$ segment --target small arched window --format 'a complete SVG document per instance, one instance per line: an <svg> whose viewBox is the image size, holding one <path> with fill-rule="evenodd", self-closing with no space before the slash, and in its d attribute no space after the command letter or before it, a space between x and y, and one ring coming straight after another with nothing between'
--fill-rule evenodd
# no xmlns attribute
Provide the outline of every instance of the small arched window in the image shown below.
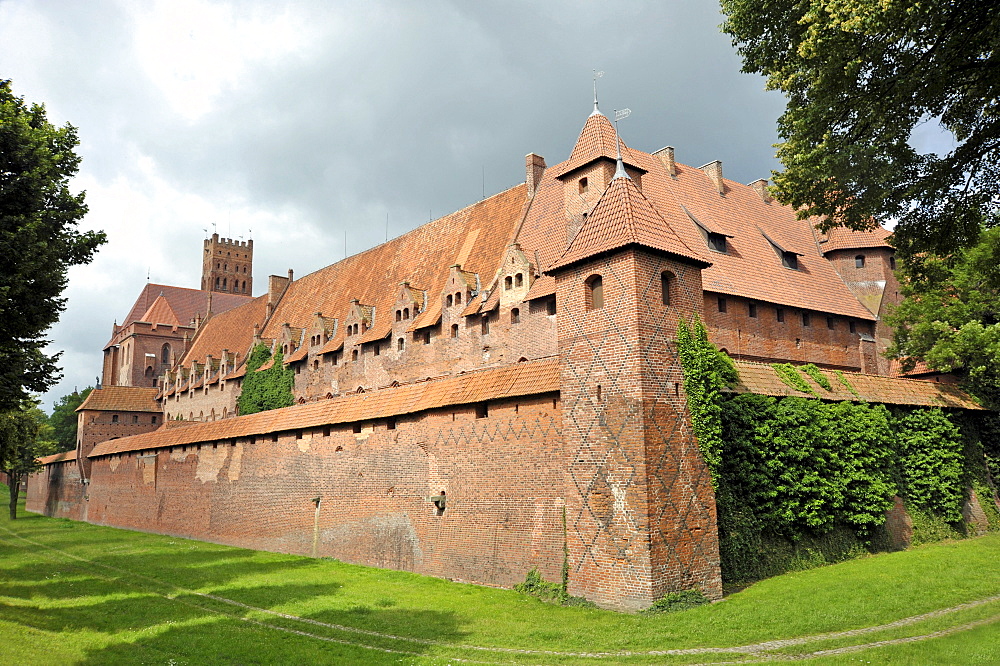
<svg viewBox="0 0 1000 666"><path fill-rule="evenodd" d="M523 276L520 272L514 276L514 286L519 288L523 286Z"/></svg>
<svg viewBox="0 0 1000 666"><path fill-rule="evenodd" d="M455 301L456 305L458 305L462 304L462 296L461 292L455 294Z"/></svg>
<svg viewBox="0 0 1000 666"><path fill-rule="evenodd" d="M408 308L404 308L403 311L403 318L404 320L408 320L410 315L409 310Z"/></svg>
<svg viewBox="0 0 1000 666"><path fill-rule="evenodd" d="M405 342L403 337L397 339L397 350L399 351L403 351L405 346Z"/></svg>
<svg viewBox="0 0 1000 666"><path fill-rule="evenodd" d="M161 348L161 363L168 363L170 355L171 350L170 345L165 343Z"/></svg>
<svg viewBox="0 0 1000 666"><path fill-rule="evenodd" d="M513 285L513 281L511 276L506 276L504 281L504 285L506 291L511 289Z"/></svg>
<svg viewBox="0 0 1000 666"><path fill-rule="evenodd" d="M663 271L661 274L661 304L670 306L672 301L671 296L671 292L675 275L669 271Z"/></svg>
<svg viewBox="0 0 1000 666"><path fill-rule="evenodd" d="M395 321L400 322L402 318L401 310L397 310L395 314Z"/></svg>
<svg viewBox="0 0 1000 666"><path fill-rule="evenodd" d="M457 338L458 336L458 331L459 329L458 324L452 324L451 327L451 337L453 338Z"/></svg>
<svg viewBox="0 0 1000 666"><path fill-rule="evenodd" d="M222 284L222 288L223 290L227 289L227 279L225 278L223 278Z"/></svg>
<svg viewBox="0 0 1000 666"><path fill-rule="evenodd" d="M855 258L855 268L863 268L865 265L865 259L864 255L857 255Z"/></svg>
<svg viewBox="0 0 1000 666"><path fill-rule="evenodd" d="M221 282L219 277L216 277L215 282L215 287L218 288L220 287Z"/></svg>
<svg viewBox="0 0 1000 666"><path fill-rule="evenodd" d="M454 299L453 295L449 294L446 298L446 304L447 308L452 306L454 301L452 300Z"/></svg>
<svg viewBox="0 0 1000 666"><path fill-rule="evenodd" d="M352 350L352 362L356 362L358 359L358 350Z"/></svg>
<svg viewBox="0 0 1000 666"><path fill-rule="evenodd" d="M591 275L585 282L586 309L591 310L603 308L604 303L603 282L601 275Z"/></svg>
<svg viewBox="0 0 1000 666"><path fill-rule="evenodd" d="M243 281L242 284L242 291L245 293L247 289L246 286L246 281Z"/></svg>
<svg viewBox="0 0 1000 666"><path fill-rule="evenodd" d="M889 259L890 269L895 271L896 267L896 261L894 256L890 256Z"/></svg>
<svg viewBox="0 0 1000 666"><path fill-rule="evenodd" d="M511 324L518 324L520 320L520 312L519 308L512 308L510 314L510 318Z"/></svg>

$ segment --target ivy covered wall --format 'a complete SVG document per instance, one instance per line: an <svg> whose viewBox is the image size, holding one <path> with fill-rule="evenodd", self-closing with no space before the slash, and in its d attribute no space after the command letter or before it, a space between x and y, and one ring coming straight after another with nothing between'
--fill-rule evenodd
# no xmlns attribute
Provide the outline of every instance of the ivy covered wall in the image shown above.
<svg viewBox="0 0 1000 666"><path fill-rule="evenodd" d="M294 373L292 369L283 366L281 351L275 351L272 356L271 350L263 344L256 344L248 356L246 370L237 404L240 415L246 415L277 408L291 406L294 402L293 388L294 382ZM257 371L270 360L272 364L265 369Z"/></svg>
<svg viewBox="0 0 1000 666"><path fill-rule="evenodd" d="M817 565L890 548L885 518L899 496L914 524L914 542L965 535L963 508L974 490L992 529L1000 529L991 464L1000 459L1000 421L994 414L942 410L935 408L893 408L864 402L823 400L805 380L805 374L826 390L836 381L855 393L844 375L810 366L775 365L773 369L782 382L816 397L775 397L726 391L737 375L732 362L710 344L698 319L680 327L678 339L693 426L712 472L716 489L723 579L730 584L748 582L795 569Z"/></svg>

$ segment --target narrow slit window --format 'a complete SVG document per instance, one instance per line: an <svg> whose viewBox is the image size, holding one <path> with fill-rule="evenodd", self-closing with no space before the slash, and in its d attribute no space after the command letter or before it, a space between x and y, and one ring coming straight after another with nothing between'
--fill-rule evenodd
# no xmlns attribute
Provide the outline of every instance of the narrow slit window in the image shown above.
<svg viewBox="0 0 1000 666"><path fill-rule="evenodd" d="M602 309L604 304L603 281L601 275L593 275L587 279L585 284L586 288L586 305L588 310Z"/></svg>
<svg viewBox="0 0 1000 666"><path fill-rule="evenodd" d="M672 304L672 296L671 292L673 287L674 275L668 271L661 272L661 303L668 306Z"/></svg>

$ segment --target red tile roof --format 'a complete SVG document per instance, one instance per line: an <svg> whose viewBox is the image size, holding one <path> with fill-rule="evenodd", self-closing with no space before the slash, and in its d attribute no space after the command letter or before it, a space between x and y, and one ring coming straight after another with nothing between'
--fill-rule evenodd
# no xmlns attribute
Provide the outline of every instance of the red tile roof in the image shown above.
<svg viewBox="0 0 1000 666"><path fill-rule="evenodd" d="M147 284L137 299L131 310L122 323L123 327L134 321L141 321L143 316L150 308L162 293L181 326L188 326L198 314L204 318L208 310L208 292L200 290L154 284ZM250 300L249 296L218 293L212 293L212 312L217 313L224 312Z"/></svg>
<svg viewBox="0 0 1000 666"><path fill-rule="evenodd" d="M887 240L893 234L884 228L879 228L867 231L856 231L844 228L834 228L824 234L817 231L818 240L820 251L824 253L842 249L856 249L876 247L891 247Z"/></svg>
<svg viewBox="0 0 1000 666"><path fill-rule="evenodd" d="M40 463L44 465L56 463L73 461L77 460L77 452L75 449L68 451L62 452L43 457L38 459Z"/></svg>
<svg viewBox="0 0 1000 666"><path fill-rule="evenodd" d="M267 296L263 295L225 312L214 314L202 324L192 341L187 352L181 360L181 365L187 366L192 361L204 362L208 354L220 359L224 348L239 355L238 364L244 361L253 342L253 329L255 324L262 326L265 320Z"/></svg>
<svg viewBox="0 0 1000 666"><path fill-rule="evenodd" d="M597 159L605 158L614 161L617 155L616 134L614 126L606 116L598 112L589 116L577 140L569 159L553 169L551 174L557 177L568 173ZM630 166L641 169L635 159L631 150L622 141L621 146L623 161Z"/></svg>
<svg viewBox="0 0 1000 666"><path fill-rule="evenodd" d="M596 255L630 246L640 246L661 251L693 261L703 267L711 264L701 254L693 250L679 238L641 193L632 179L625 175L614 178L569 246L558 260L548 268L547 272L566 267Z"/></svg>
<svg viewBox="0 0 1000 666"><path fill-rule="evenodd" d="M527 197L526 187L522 184L427 224L381 245L338 262L292 282L262 333L263 337L277 337L284 322L296 327L309 327L316 312L345 321L353 298L374 306L374 321L363 339L373 340L385 338L391 329L399 283L406 281L426 288L429 302L439 301L453 264L460 264L465 271L493 276L523 212ZM336 336L323 347L323 353L337 349L342 341L346 327L341 323Z"/></svg>
<svg viewBox="0 0 1000 666"><path fill-rule="evenodd" d="M504 367L435 380L425 381L358 394L348 394L337 398L208 423L193 424L187 427L154 432L111 440L98 444L89 456L94 457L122 452L200 443L336 424L376 419L419 412L442 407L558 391L560 378L558 359L546 359L539 361L518 363Z"/></svg>
<svg viewBox="0 0 1000 666"><path fill-rule="evenodd" d="M121 386L111 386L94 389L76 411L90 410L101 411L120 411L157 412L161 410L155 398L160 389L154 388L131 387Z"/></svg>
<svg viewBox="0 0 1000 666"><path fill-rule="evenodd" d="M148 323L165 324L173 326L188 325L189 322L181 322L177 317L166 298L164 294L159 294L146 312L142 315L141 320Z"/></svg>
<svg viewBox="0 0 1000 666"><path fill-rule="evenodd" d="M813 389L814 394L804 393L785 384L770 365L744 361L734 361L740 378L735 392L779 396L817 397L832 400L860 400L876 403L981 410L980 406L968 395L955 385L914 379L906 379L849 372L842 372L845 378L859 395L855 395L839 379L834 371L822 370L833 390L828 392L804 372L800 372L801 376Z"/></svg>

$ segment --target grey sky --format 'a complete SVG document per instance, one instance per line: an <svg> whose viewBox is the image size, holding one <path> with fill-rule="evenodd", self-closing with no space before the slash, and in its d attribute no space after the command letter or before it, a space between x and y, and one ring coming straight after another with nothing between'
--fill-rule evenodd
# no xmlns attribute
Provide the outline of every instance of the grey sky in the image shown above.
<svg viewBox="0 0 1000 666"><path fill-rule="evenodd" d="M604 70L599 86L602 110L630 107L633 115L620 125L624 141L645 151L675 145L679 161L696 166L721 158L726 176L747 183L774 170L775 123L785 99L764 91L762 78L740 74L740 60L719 26L718 4L705 0L638 2L290 2L79 2L0 0L0 78L12 78L15 93L47 105L51 120L79 127L83 165L75 187L87 190L90 212L82 226L106 230L110 240L91 265L72 269L68 309L52 333L55 348L64 350L65 379L44 398L47 411L56 397L93 383L101 368L101 348L147 281L198 287L202 231L255 238L255 294L265 288L267 275L293 268L298 277L343 258L345 230L350 254L384 241L387 213L391 237L480 199L484 188L490 195L524 180L524 154L536 151L552 165L566 158L591 108L591 70Z"/></svg>

